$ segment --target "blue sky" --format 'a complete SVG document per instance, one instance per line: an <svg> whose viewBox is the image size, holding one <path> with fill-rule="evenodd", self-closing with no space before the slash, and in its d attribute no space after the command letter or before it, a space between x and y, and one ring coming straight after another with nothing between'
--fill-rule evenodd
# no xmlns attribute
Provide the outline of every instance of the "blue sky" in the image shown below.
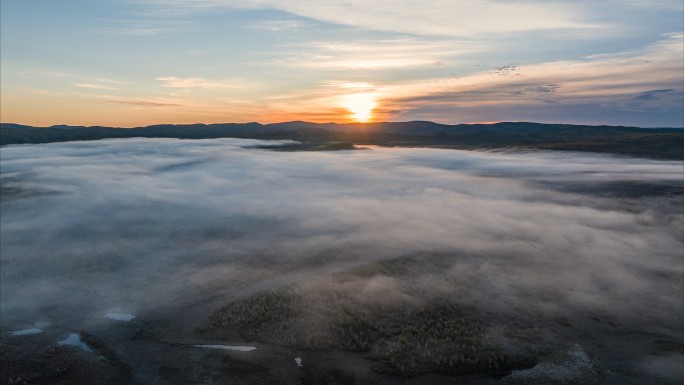
<svg viewBox="0 0 684 385"><path fill-rule="evenodd" d="M158 123L230 122L303 120L324 122L429 120L446 123L510 121L528 121L649 126L684 126L684 19L681 1L541 1L459 0L389 1L160 0L88 1L2 0L1 69L2 121L39 125L68 124L134 126Z"/></svg>

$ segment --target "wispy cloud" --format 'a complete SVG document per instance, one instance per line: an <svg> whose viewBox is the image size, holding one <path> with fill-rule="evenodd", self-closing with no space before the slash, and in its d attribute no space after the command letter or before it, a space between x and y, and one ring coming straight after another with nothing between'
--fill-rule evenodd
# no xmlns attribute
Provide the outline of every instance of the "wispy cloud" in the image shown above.
<svg viewBox="0 0 684 385"><path fill-rule="evenodd" d="M90 28L91 31L98 33L129 36L136 36L140 37L187 31L191 29L192 22L185 20L160 20L152 18L143 18L141 19L105 19L99 20L101 25L94 28Z"/></svg>
<svg viewBox="0 0 684 385"><path fill-rule="evenodd" d="M573 112L562 119L583 119L575 111L588 104L607 110L641 112L646 110L680 111L684 92L681 68L683 38L681 34L673 34L641 50L589 57L582 60L573 60L524 65L509 65L460 77L438 78L410 81L382 82L365 82L353 80L336 80L322 81L317 87L276 95L265 99L271 116L293 116L297 113L323 113L317 121L344 120L350 113L343 108L346 95L367 92L377 99L378 106L374 111L374 120L395 120L428 119L451 123L466 121L485 121L520 118L548 120L549 105L554 104ZM496 111L506 111L501 116ZM335 119L331 114L341 114Z"/></svg>
<svg viewBox="0 0 684 385"><path fill-rule="evenodd" d="M648 8L652 9L654 8L667 9L680 10L684 7L684 3L678 0L615 0L610 1L620 6L626 6Z"/></svg>
<svg viewBox="0 0 684 385"><path fill-rule="evenodd" d="M86 76L74 73L61 72L57 71L23 71L17 73L18 75L34 77L44 77L58 79L70 79L77 82L72 85L81 88L104 89L115 89L112 85L118 85L125 84L126 82L109 78Z"/></svg>
<svg viewBox="0 0 684 385"><path fill-rule="evenodd" d="M190 9L186 7L182 8L177 7L173 8L168 6L161 8L148 8L134 12L135 16L143 18L174 18L188 15Z"/></svg>
<svg viewBox="0 0 684 385"><path fill-rule="evenodd" d="M175 101L159 99L142 99L126 98L110 96L100 96L104 101L110 103L122 104L134 106L158 108L179 107L185 104Z"/></svg>
<svg viewBox="0 0 684 385"><path fill-rule="evenodd" d="M314 2L303 0L280 1L272 0L203 0L191 2L176 0L147 0L147 2L175 7L204 8L224 7L262 9L276 9L325 22L359 27L366 29L425 35L464 36L477 36L483 34L496 34L516 32L561 30L581 30L601 28L603 26L589 21L588 3L553 2L543 1L510 2L499 0L463 0L456 2L449 0L429 0L418 2L411 0L398 0L355 2L336 0L321 0Z"/></svg>
<svg viewBox="0 0 684 385"><path fill-rule="evenodd" d="M63 72L53 71L23 71L16 74L20 75L39 76L44 77L61 78L71 76L71 75Z"/></svg>
<svg viewBox="0 0 684 385"><path fill-rule="evenodd" d="M397 38L391 39L348 42L330 42L314 41L292 48L285 47L283 51L288 57L284 59L278 59L274 63L287 67L299 67L324 70L376 70L442 66L448 63L452 65L457 62L459 56L479 51L481 49L475 43L463 42L425 40L414 38Z"/></svg>
<svg viewBox="0 0 684 385"><path fill-rule="evenodd" d="M204 122L208 123L225 122L227 116L231 116L231 121L256 121L263 116L265 109L256 102L222 97L210 98L206 100L188 97L185 93L183 96L172 96L168 97L154 96L139 96L129 97L113 95L80 95L84 98L91 100L96 100L102 103L114 104L130 107L130 112L138 117L139 122L132 124L128 116L123 118L121 124L129 127L135 124L155 124L172 118L174 123L191 123Z"/></svg>
<svg viewBox="0 0 684 385"><path fill-rule="evenodd" d="M310 25L311 23L299 20L267 20L265 21L261 21L250 25L250 28L262 30L267 30L275 32L287 31L299 29L304 28Z"/></svg>
<svg viewBox="0 0 684 385"><path fill-rule="evenodd" d="M530 0L513 2L506 0L389 0L385 1L303 0L134 0L106 7L92 7L81 21L76 12L62 13L76 31L96 32L84 35L83 46L68 44L67 31L58 31L42 40L32 55L57 51L65 53L46 65L39 55L28 62L20 49L3 56L3 91L6 96L14 87L35 88L82 98L108 93L134 101L151 101L148 106L180 103L156 98L182 99L188 115L211 114L211 120L223 110L222 120L241 120L249 109L250 119L270 122L281 116L310 116L328 120L345 120L342 104L345 94L372 93L379 103L374 112L378 119L414 119L431 110L430 119L457 123L469 108L483 120L513 119L523 107L542 112L549 103L561 106L591 105L600 108L636 111L675 109L682 96L682 41L680 31L643 51L633 48L660 39L660 33L681 30L681 14L667 11L681 7L681 1L611 0L606 1ZM122 109L94 100L102 110L101 119L110 119ZM245 105L225 107L220 100L237 98ZM485 118L486 112L505 109L515 112ZM3 41L20 40L20 33L3 34ZM10 16L29 22L28 13L18 12ZM594 118L596 123L611 123L609 115ZM61 122L62 107L49 113ZM623 52L605 53L618 46ZM156 63L152 69L140 62ZM3 53L12 45L3 43ZM102 38L113 44L102 45Z"/></svg>
<svg viewBox="0 0 684 385"><path fill-rule="evenodd" d="M452 108L486 106L490 108L528 104L537 104L552 101L568 105L589 103L618 108L634 109L636 105L627 101L649 101L654 99L654 92L671 99L662 101L662 108L670 109L681 108L684 76L681 69L683 35L675 34L642 50L588 58L584 60L551 62L515 67L515 76L502 76L497 72L484 72L452 79L435 79L416 82L381 86L378 91L385 96L385 101L393 110L407 113L413 109L423 108L428 103L433 108L438 105L448 106Z"/></svg>
<svg viewBox="0 0 684 385"><path fill-rule="evenodd" d="M124 84L125 82L117 80L105 78L97 77L92 80L103 83L118 84Z"/></svg>
<svg viewBox="0 0 684 385"><path fill-rule="evenodd" d="M655 90L647 91L636 97L632 99L635 100L639 100L646 101L657 100L658 98L656 95L660 93L666 93L674 91L674 89L661 89L659 90Z"/></svg>
<svg viewBox="0 0 684 385"><path fill-rule="evenodd" d="M90 83L75 83L74 85L75 87L84 88L94 89L103 90L113 90L117 88L113 87L100 84Z"/></svg>
<svg viewBox="0 0 684 385"><path fill-rule="evenodd" d="M546 85L530 86L513 91L512 93L518 95L546 95L554 93L560 86L556 84L548 84Z"/></svg>
<svg viewBox="0 0 684 385"><path fill-rule="evenodd" d="M185 88L189 89L193 88L208 89L230 89L241 88L244 86L237 81L217 80L210 80L198 77L184 77L167 76L165 77L159 77L155 79L161 81L163 87L178 88Z"/></svg>
<svg viewBox="0 0 684 385"><path fill-rule="evenodd" d="M336 80L325 82L321 84L321 87L327 88L340 89L365 90L373 90L377 87L374 84L366 82L351 82Z"/></svg>
<svg viewBox="0 0 684 385"><path fill-rule="evenodd" d="M5 96L14 96L19 93L26 95L40 96L49 95L50 91L41 88L27 87L20 87L14 86L12 87L7 87L2 91L6 90L11 92L11 95L9 93Z"/></svg>

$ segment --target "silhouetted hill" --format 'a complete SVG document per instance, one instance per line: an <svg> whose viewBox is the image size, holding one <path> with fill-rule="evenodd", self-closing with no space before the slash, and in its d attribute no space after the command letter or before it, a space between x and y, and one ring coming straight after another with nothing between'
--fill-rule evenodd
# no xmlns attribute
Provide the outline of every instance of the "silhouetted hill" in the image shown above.
<svg viewBox="0 0 684 385"><path fill-rule="evenodd" d="M61 125L49 127L36 127L7 123L0 124L0 145L135 137L201 139L229 137L263 139L289 139L305 142L303 148L307 148L307 144L317 147L326 142L337 142L394 146L420 146L469 149L480 148L507 148L511 147L612 153L661 159L684 159L684 130L680 128L661 128L657 129L617 126L597 126L519 122L504 122L492 124L469 124L447 125L424 121L337 124L295 121L272 124L246 123L192 124L164 124L133 128L119 128L95 126L90 127Z"/></svg>

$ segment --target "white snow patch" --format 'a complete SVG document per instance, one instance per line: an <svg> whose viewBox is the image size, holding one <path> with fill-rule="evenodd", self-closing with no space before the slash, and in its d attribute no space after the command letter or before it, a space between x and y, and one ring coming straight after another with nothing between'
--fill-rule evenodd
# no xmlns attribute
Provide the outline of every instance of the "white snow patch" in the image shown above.
<svg viewBox="0 0 684 385"><path fill-rule="evenodd" d="M302 358L300 357L295 357L294 359L298 367L303 367L302 360Z"/></svg>
<svg viewBox="0 0 684 385"><path fill-rule="evenodd" d="M252 346L227 345L191 345L194 347L213 349L233 350L238 351L251 351L257 349L256 347Z"/></svg>
<svg viewBox="0 0 684 385"><path fill-rule="evenodd" d="M134 314L128 313L111 312L107 312L105 316L108 318L119 321L123 321L127 322L132 320L136 318Z"/></svg>
<svg viewBox="0 0 684 385"><path fill-rule="evenodd" d="M75 346L80 348L85 351L89 352L92 350L83 342L82 342L79 335L75 333L71 333L64 341L59 341L58 344L61 345L66 345Z"/></svg>
<svg viewBox="0 0 684 385"><path fill-rule="evenodd" d="M39 328L28 328L30 329L25 329L11 332L12 335L15 336L29 335L41 333L43 330Z"/></svg>

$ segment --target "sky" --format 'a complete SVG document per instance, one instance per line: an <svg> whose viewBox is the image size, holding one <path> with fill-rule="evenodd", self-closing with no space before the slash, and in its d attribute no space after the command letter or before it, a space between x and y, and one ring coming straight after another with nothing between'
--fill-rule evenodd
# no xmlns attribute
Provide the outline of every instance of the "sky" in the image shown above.
<svg viewBox="0 0 684 385"><path fill-rule="evenodd" d="M684 12L681 0L544 0L507 1L501 0L388 0L384 1L340 0L73 0L67 1L5 0L1 1L1 121L44 126L59 124L131 127L162 123L277 122L299 120L318 122L389 121L428 120L448 124L503 121L684 127Z"/></svg>

